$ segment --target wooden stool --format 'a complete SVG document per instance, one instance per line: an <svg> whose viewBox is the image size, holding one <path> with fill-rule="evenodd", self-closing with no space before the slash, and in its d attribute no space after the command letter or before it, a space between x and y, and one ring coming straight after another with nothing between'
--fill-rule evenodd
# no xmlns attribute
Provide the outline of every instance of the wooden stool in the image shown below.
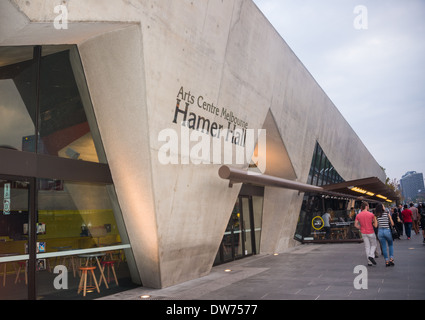
<svg viewBox="0 0 425 320"><path fill-rule="evenodd" d="M19 267L17 271L15 282L15 285L19 280L20 282L20 275L21 269L23 269L25 274L25 282L26 286L28 283L28 279L27 270L26 261L19 261L17 262Z"/></svg>
<svg viewBox="0 0 425 320"><path fill-rule="evenodd" d="M119 285L118 282L114 266L115 262L116 261L111 260L109 261L101 261L101 265L103 266L102 271L106 270L105 269L105 267L107 267L108 273L107 281L109 284L110 280L110 271L111 269L114 277L114 279L117 285ZM101 285L103 278L101 278L99 283L99 287Z"/></svg>
<svg viewBox="0 0 425 320"><path fill-rule="evenodd" d="M85 267L80 267L79 270L82 271L81 277L78 289L78 295L83 289L83 296L87 296L86 295L87 288L92 289L96 288L98 293L100 293L99 287L95 276L94 271L97 268L94 266L87 266ZM95 284L95 287L91 286L87 287L87 276L89 270L90 272Z"/></svg>

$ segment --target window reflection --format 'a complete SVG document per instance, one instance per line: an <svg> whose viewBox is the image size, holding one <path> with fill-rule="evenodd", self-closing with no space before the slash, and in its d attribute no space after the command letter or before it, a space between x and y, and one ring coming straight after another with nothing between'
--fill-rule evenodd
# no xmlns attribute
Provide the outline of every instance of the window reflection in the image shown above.
<svg viewBox="0 0 425 320"><path fill-rule="evenodd" d="M81 65L78 54L74 47L52 46L44 46L41 64L40 99L40 113L39 118L40 124L39 133L40 137L39 152L60 157L95 162L99 162L91 130L95 126L94 119L90 122L88 118L91 113L90 99L86 96L85 80L82 76Z"/></svg>
<svg viewBox="0 0 425 320"><path fill-rule="evenodd" d="M35 74L33 58L33 47L0 47L0 143L0 147L13 149L21 151L26 151L27 142L23 137L33 136L35 132L35 103L35 93L33 87Z"/></svg>
<svg viewBox="0 0 425 320"><path fill-rule="evenodd" d="M36 79L35 64L33 58L33 47L0 47L0 147L35 153L36 145L39 153L78 160L107 163L105 159L100 161L98 151L101 147L92 134L97 134L97 129L80 59L76 47L69 45L61 46L43 46L40 64L40 75L39 106L40 112L38 116L39 124L38 132L36 135Z"/></svg>
<svg viewBox="0 0 425 320"><path fill-rule="evenodd" d="M114 212L111 202L107 185L99 184L68 182L62 182L63 190L58 191L54 189L40 191L38 199L39 204L38 215L38 221L46 225L47 234L39 235L39 239L45 240L49 241L47 248L60 245L68 245L75 249L83 249L116 244L121 242L121 238L119 232L119 227L116 222L115 216L120 213Z"/></svg>
<svg viewBox="0 0 425 320"><path fill-rule="evenodd" d="M43 232L38 232L37 241L43 249L38 256L39 266L37 277L37 285L40 297L53 298L63 297L72 298L78 297L79 267L88 262L87 254L96 254L100 261L112 261L117 277L117 282L113 281L108 283L108 288L114 288L121 291L126 286L133 286L131 279L126 257L127 248L123 248L128 243L128 239L120 236L125 233L119 209L112 205L113 190L110 185L62 181L63 190L49 190L39 191L38 200L38 224ZM58 291L52 286L55 275L52 271L56 266L67 267L67 278L70 284L68 290ZM100 268L97 267L96 275L100 276ZM106 289L105 283L100 292Z"/></svg>
<svg viewBox="0 0 425 320"><path fill-rule="evenodd" d="M316 143L315 151L314 152L310 169L309 174L308 183L313 185L320 186L342 182L344 181L340 175L336 171L318 143Z"/></svg>

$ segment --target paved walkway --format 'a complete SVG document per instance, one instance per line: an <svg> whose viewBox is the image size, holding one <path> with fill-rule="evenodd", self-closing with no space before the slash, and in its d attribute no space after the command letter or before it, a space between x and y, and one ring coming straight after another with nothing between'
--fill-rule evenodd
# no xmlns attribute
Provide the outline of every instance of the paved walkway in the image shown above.
<svg viewBox="0 0 425 320"><path fill-rule="evenodd" d="M412 235L411 240L404 239L395 241L395 267L386 267L382 256L378 257L376 266L366 267L367 272L354 273L355 267L359 265L367 266L363 244L350 243L342 244L309 244L290 249L276 256L270 255L259 255L222 265L213 268L211 273L207 276L164 289L150 289L142 287L103 298L111 300L140 300L142 295L150 295L150 300L335 300L354 300L358 299L371 300L425 300L425 247L421 231L419 235ZM356 290L354 283L367 285L367 289ZM365 276L364 281L359 281L359 276ZM224 271L231 268L231 272Z"/></svg>

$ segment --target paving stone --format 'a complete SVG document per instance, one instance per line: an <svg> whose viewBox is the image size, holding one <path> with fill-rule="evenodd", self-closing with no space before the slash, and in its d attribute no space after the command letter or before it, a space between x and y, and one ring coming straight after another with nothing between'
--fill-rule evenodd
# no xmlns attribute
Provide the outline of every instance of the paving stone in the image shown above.
<svg viewBox="0 0 425 320"><path fill-rule="evenodd" d="M259 255L219 266L214 267L208 276L168 288L157 290L142 287L102 298L112 300L132 300L139 299L142 294L151 294L151 299L172 300L327 300L425 300L425 246L421 235L412 235L411 240L402 239L394 241L395 267L386 267L383 256L378 256L376 266L368 267L363 244L352 243L330 244L309 244L290 249L277 255ZM367 273L368 288L359 290L354 287L354 282L359 273L354 273L354 268L359 265L363 265ZM232 269L230 273L223 272L226 269Z"/></svg>

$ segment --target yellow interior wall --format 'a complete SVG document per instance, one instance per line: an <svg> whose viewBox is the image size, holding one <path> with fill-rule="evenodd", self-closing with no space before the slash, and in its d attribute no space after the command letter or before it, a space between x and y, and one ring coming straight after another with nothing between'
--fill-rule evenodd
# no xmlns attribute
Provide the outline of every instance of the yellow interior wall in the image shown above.
<svg viewBox="0 0 425 320"><path fill-rule="evenodd" d="M38 213L38 222L46 224L46 234L39 234L36 240L46 242L46 252L54 252L58 251L57 247L70 246L73 250L89 248L106 245L112 245L120 242L121 240L115 221L113 210L40 210ZM26 240L16 241L2 237L0 244L0 253L10 253L25 254L25 250ZM80 236L82 223L88 226L93 236ZM8 263L7 270L8 273L14 272L13 263ZM104 224L111 224L111 232L107 233ZM3 272L3 267L0 271Z"/></svg>

